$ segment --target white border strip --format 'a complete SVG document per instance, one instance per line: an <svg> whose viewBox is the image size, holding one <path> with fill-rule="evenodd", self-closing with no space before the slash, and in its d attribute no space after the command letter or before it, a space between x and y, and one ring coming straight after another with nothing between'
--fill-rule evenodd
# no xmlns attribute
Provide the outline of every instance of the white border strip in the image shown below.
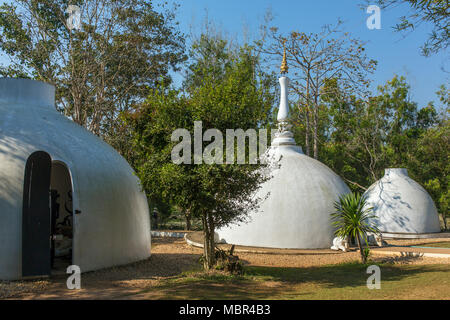
<svg viewBox="0 0 450 320"><path fill-rule="evenodd" d="M151 231L151 236L158 237L166 237L179 238L183 238L188 234L185 232L176 232L158 231Z"/></svg>

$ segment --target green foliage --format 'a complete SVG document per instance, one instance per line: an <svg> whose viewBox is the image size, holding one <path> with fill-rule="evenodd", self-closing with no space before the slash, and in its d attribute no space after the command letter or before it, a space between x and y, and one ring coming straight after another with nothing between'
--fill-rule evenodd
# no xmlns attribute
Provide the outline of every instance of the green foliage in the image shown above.
<svg viewBox="0 0 450 320"><path fill-rule="evenodd" d="M380 233L377 227L370 224L369 219L375 218L372 207L368 207L366 201L365 197L358 193L350 193L340 197L334 204L335 212L331 214L332 220L332 225L336 228L335 235L343 238L350 237L357 239L360 250L362 262L365 263L370 252L362 250L361 241L362 237L367 245L367 233Z"/></svg>
<svg viewBox="0 0 450 320"><path fill-rule="evenodd" d="M261 170L262 165L238 164L174 164L171 159L171 151L177 143L171 141L172 132L178 128L185 128L194 137L194 121L202 121L202 129L217 128L224 134L226 129L244 129L261 127L268 123L273 99L266 81L267 76L257 71L258 61L251 47L246 46L236 49L226 46L224 40L205 36L192 47L190 71L186 80L184 93L179 91L162 87L151 92L146 101L127 116L128 123L133 129L135 148L140 160L136 162L137 173L147 194L152 201L163 201L189 211L195 217L202 219L205 242L205 268L211 268L214 264L214 228L234 222L245 220L248 213L257 207L260 199L253 199L253 194L266 179ZM217 55L223 58L214 60ZM227 155L224 149L224 160ZM211 67L210 61L215 61Z"/></svg>
<svg viewBox="0 0 450 320"><path fill-rule="evenodd" d="M371 252L369 247L365 247L363 251L364 259L364 261L368 261L369 257L370 259Z"/></svg>
<svg viewBox="0 0 450 320"><path fill-rule="evenodd" d="M416 147L408 157L408 166L412 175L417 181L421 182L427 191L429 192L442 216L444 223L444 228L447 229L446 219L449 215L450 191L450 179L449 175L450 171L450 122L445 119L436 126L431 128L421 134L416 143Z"/></svg>
<svg viewBox="0 0 450 320"><path fill-rule="evenodd" d="M132 162L132 152L129 148L130 135L120 118L120 113L129 108L132 104L142 102L148 93L148 89L170 81L169 68L177 69L178 65L185 60L184 49L184 38L175 28L173 11L164 7L159 8L151 2L142 0L80 0L76 1L58 0L19 0L9 4L1 4L0 9L0 50L12 60L7 67L0 67L0 75L14 77L26 77L47 82L56 86L56 104L58 109L77 123L103 138L117 149ZM70 30L67 24L68 15L65 11L69 5L79 5L81 12L81 30Z"/></svg>
<svg viewBox="0 0 450 320"><path fill-rule="evenodd" d="M406 167L411 177L420 183L431 195L443 217L448 214L449 193L448 189L449 181L449 123L448 119L449 105L448 90L443 85L437 93L441 104L439 113L432 102L420 109L415 102L410 100L410 88L404 77L396 76L383 86L379 86L377 95L372 96L365 100L347 95L340 89L338 79L331 79L326 83L328 94L323 96L321 107L321 125L320 138L323 142L320 159L345 179L353 190L364 190L383 175L386 167Z"/></svg>
<svg viewBox="0 0 450 320"><path fill-rule="evenodd" d="M372 214L373 208L366 205L366 199L360 193L350 193L340 197L334 204L335 212L331 214L333 220L333 224L336 228L335 235L342 237L350 236L355 238L358 236L365 238L368 232L378 233L379 232L375 226L371 226L368 221L372 218L376 217Z"/></svg>
<svg viewBox="0 0 450 320"><path fill-rule="evenodd" d="M421 109L409 99L410 89L404 78L396 76L385 85L378 88L378 94L366 99L360 99L353 96L349 96L340 90L337 80L330 79L326 85L331 87L325 90L333 93L324 96L322 100L322 124L321 139L323 143L320 159L342 176L354 190L364 190L383 175L385 167L406 167L412 170L414 178L416 164L412 166L411 159L419 146L418 142L424 134L436 126L439 121L439 116L432 103Z"/></svg>

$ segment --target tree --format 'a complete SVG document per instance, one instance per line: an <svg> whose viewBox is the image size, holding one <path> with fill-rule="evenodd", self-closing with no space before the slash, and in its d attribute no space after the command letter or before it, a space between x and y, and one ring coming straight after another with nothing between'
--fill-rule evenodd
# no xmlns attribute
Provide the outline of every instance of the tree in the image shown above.
<svg viewBox="0 0 450 320"><path fill-rule="evenodd" d="M385 164L385 159L383 150L385 137L382 132L386 129L386 112L382 110L380 104L374 103L374 99L363 100L352 95L348 96L338 88L336 81L328 81L326 85L334 88L329 89L333 94L323 96L323 104L327 105L327 115L329 119L328 136L324 136L324 142L322 147L321 158L324 162L344 178L356 190L365 190L367 186L376 181Z"/></svg>
<svg viewBox="0 0 450 320"><path fill-rule="evenodd" d="M175 29L174 12L162 6L159 13L151 2L142 0L18 0L11 4L3 4L0 8L0 48L11 60L9 65L0 69L3 76L14 76L27 77L47 82L56 86L56 107L75 122L85 127L95 134L101 136L126 156L129 151L126 141L129 137L129 133L119 118L121 112L126 110L133 104L141 102L148 93L148 89L170 80L169 71L185 60L183 36ZM76 5L80 10L80 28L75 30L70 22L68 9L69 5Z"/></svg>
<svg viewBox="0 0 450 320"><path fill-rule="evenodd" d="M413 153L417 150L419 138L429 129L437 124L437 113L432 103L420 110L416 103L410 100L410 88L404 77L396 76L383 86L379 86L377 94L365 99L361 99L341 91L336 81L329 80L326 85L333 88L327 89L334 94L322 95L323 110L326 110L327 123L326 133L323 138L321 157L324 162L344 178L355 189L365 190L368 186L380 178L386 167L413 167L410 162Z"/></svg>
<svg viewBox="0 0 450 320"><path fill-rule="evenodd" d="M292 89L298 97L297 106L299 110L297 114L305 125L305 147L307 155L311 155L311 146L315 160L319 157L320 104L321 96L325 94L332 94L325 91L325 84L330 79L336 79L339 83L340 88L346 92L365 94L369 85L366 75L374 70L376 66L376 61L367 58L364 47L364 43L357 39L352 38L350 34L340 30L342 22L338 22L336 26L325 25L319 33L306 33L298 31L293 31L286 37L278 33L278 28L272 27L267 32L266 38L257 42L262 53L269 57L274 56L279 60L283 53L283 48L286 47L288 64L291 69Z"/></svg>
<svg viewBox="0 0 450 320"><path fill-rule="evenodd" d="M449 44L449 37L450 35L448 18L450 13L449 4L449 0L378 0L377 2L383 10L397 5L404 4L409 5L412 11L409 15L402 16L399 23L395 27L395 31L402 32L412 31L418 28L419 25L424 22L429 23L433 26L433 28L427 40L421 48L422 54L426 56L436 53L447 48Z"/></svg>
<svg viewBox="0 0 450 320"><path fill-rule="evenodd" d="M418 137L414 148L408 156L408 166L413 176L422 184L432 197L443 220L445 230L448 230L447 219L449 214L450 202L450 139L449 102L449 93L443 85L438 94L445 108L437 121L432 126L428 126Z"/></svg>
<svg viewBox="0 0 450 320"><path fill-rule="evenodd" d="M369 219L375 218L372 207L368 207L366 201L365 197L358 193L350 193L340 197L334 204L335 212L331 214L333 222L332 224L336 227L335 235L343 238L348 237L352 237L356 239L359 247L362 263L366 263L367 257L363 250L362 245L361 238L363 238L367 246L367 232L378 234L380 233L377 227L370 224Z"/></svg>
<svg viewBox="0 0 450 320"><path fill-rule="evenodd" d="M189 211L193 216L202 219L204 239L204 268L209 269L215 265L215 248L214 235L215 229L233 222L246 222L248 213L257 208L261 199L254 198L254 193L267 178L262 164L219 164L213 163L189 164L175 164L170 157L175 143L171 141L171 134L178 128L186 129L189 137L183 137L183 141L194 136L195 121L202 121L203 136L204 130L214 128L224 133L228 129L245 129L262 127L267 123L274 100L265 81L265 76L256 72L258 62L251 47L245 46L239 49L234 49L227 45L225 40L213 36L203 35L192 47L190 67L183 92L166 88L152 91L145 103L128 115L135 139L136 150L142 156L137 172L149 197L165 201ZM227 153L219 143L219 150L215 150L213 155L217 159L226 159ZM191 163L195 156L192 145L188 143L188 151ZM202 141L202 151L211 144ZM213 144L220 138L215 136ZM223 57L214 60L213 57Z"/></svg>

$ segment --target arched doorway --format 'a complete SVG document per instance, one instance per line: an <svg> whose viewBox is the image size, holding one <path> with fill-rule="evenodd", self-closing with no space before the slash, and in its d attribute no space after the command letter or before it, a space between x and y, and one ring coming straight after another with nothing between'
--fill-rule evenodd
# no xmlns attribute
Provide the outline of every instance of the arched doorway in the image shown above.
<svg viewBox="0 0 450 320"><path fill-rule="evenodd" d="M51 172L51 158L48 153L41 151L37 151L30 155L27 161L25 169L23 201L22 240L22 277L44 276L51 274L51 249L50 247L51 221L49 195Z"/></svg>
<svg viewBox="0 0 450 320"><path fill-rule="evenodd" d="M28 277L49 276L54 271L65 271L67 266L72 264L73 214L72 195L72 181L69 169L62 161L52 161L50 155L43 151L37 151L30 155L26 163L24 184L23 203L22 246L22 277Z"/></svg>
<svg viewBox="0 0 450 320"><path fill-rule="evenodd" d="M51 168L51 181L50 185L51 201L52 232L51 261L52 269L56 270L60 270L65 273L67 266L72 264L73 223L73 206L72 202L73 198L72 181L70 172L66 164L60 161L53 161Z"/></svg>

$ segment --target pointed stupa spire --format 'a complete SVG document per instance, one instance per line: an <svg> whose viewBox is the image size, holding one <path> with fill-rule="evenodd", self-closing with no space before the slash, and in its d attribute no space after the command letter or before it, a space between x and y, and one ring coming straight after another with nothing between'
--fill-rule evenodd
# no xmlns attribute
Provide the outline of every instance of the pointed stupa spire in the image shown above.
<svg viewBox="0 0 450 320"><path fill-rule="evenodd" d="M283 44L283 51L284 49L282 63L280 68L281 72L281 74L285 74L288 73L288 67L286 55L286 48L285 44L287 40L285 39L282 40Z"/></svg>
<svg viewBox="0 0 450 320"><path fill-rule="evenodd" d="M289 130L291 126L288 121L289 111L288 92L290 79L286 75L288 68L286 54L286 39L282 40L284 50L282 63L281 66L281 77L279 78L280 88L280 103L278 112L277 116L278 126L278 131L275 138L272 143L273 146L282 145L296 145L295 141L293 137L293 133Z"/></svg>
<svg viewBox="0 0 450 320"><path fill-rule="evenodd" d="M279 80L281 88L280 106L277 118L278 122L278 129L271 144L264 155L264 162L269 164L268 168L270 177L260 187L254 197L264 199L258 208L251 211L248 223L232 223L217 230L218 238L224 242L230 244L254 247L287 248L307 249L328 248L332 245L335 229L330 220L330 214L333 210L334 203L344 194L348 194L350 190L343 180L324 164L304 154L301 147L296 145L290 127L288 115L288 92L289 78L284 74L287 72L286 53L283 58L282 73Z"/></svg>

